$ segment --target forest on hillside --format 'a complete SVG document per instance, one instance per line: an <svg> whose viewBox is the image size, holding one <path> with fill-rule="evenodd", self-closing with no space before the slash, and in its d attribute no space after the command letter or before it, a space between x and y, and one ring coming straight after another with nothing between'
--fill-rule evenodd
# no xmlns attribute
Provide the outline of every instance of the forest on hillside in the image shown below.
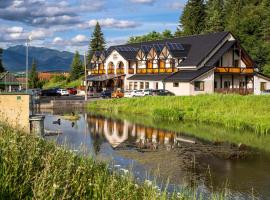
<svg viewBox="0 0 270 200"><path fill-rule="evenodd" d="M188 0L179 19L179 24L175 33L167 30L161 33L153 31L146 35L130 37L128 42L131 43L161 39L198 34L203 34L211 32L229 31L240 41L242 46L246 49L261 70L265 73L270 75L270 0L194 0Z"/></svg>

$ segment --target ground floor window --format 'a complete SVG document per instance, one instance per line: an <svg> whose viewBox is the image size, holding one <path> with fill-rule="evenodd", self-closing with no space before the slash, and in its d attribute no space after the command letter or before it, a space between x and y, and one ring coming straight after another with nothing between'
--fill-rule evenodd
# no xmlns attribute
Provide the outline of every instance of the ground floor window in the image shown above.
<svg viewBox="0 0 270 200"><path fill-rule="evenodd" d="M266 82L261 82L260 85L260 91L265 91L266 89Z"/></svg>
<svg viewBox="0 0 270 200"><path fill-rule="evenodd" d="M140 82L140 89L144 89L144 82Z"/></svg>
<svg viewBox="0 0 270 200"><path fill-rule="evenodd" d="M240 81L239 84L239 88L244 88L246 85L247 84L243 81Z"/></svg>
<svg viewBox="0 0 270 200"><path fill-rule="evenodd" d="M224 88L230 88L230 84L231 85L230 81L224 81Z"/></svg>
<svg viewBox="0 0 270 200"><path fill-rule="evenodd" d="M173 87L179 87L179 82L174 82L173 85Z"/></svg>
<svg viewBox="0 0 270 200"><path fill-rule="evenodd" d="M204 82L202 81L195 81L194 83L194 87L195 91L204 91Z"/></svg>
<svg viewBox="0 0 270 200"><path fill-rule="evenodd" d="M145 82L145 89L149 89L149 82Z"/></svg>
<svg viewBox="0 0 270 200"><path fill-rule="evenodd" d="M217 81L214 81L214 89L217 89Z"/></svg>
<svg viewBox="0 0 270 200"><path fill-rule="evenodd" d="M134 90L135 90L139 89L136 87L138 87L137 82L134 82Z"/></svg>
<svg viewBox="0 0 270 200"><path fill-rule="evenodd" d="M133 90L132 89L133 82L129 82L129 90Z"/></svg>

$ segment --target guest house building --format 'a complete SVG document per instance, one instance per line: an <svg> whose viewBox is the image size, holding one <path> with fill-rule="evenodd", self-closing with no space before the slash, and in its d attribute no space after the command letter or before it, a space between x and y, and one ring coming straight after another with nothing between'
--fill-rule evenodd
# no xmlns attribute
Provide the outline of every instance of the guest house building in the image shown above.
<svg viewBox="0 0 270 200"><path fill-rule="evenodd" d="M258 71L257 66L235 37L229 32L219 32L202 35L196 35L170 39L131 44L112 46L103 52L94 52L88 72L88 86L95 92L99 92L105 89L113 89L120 88L126 90L151 89L165 89L177 95L193 95L211 93L229 93L252 94L260 94L265 91L270 89L270 78L262 74Z"/></svg>

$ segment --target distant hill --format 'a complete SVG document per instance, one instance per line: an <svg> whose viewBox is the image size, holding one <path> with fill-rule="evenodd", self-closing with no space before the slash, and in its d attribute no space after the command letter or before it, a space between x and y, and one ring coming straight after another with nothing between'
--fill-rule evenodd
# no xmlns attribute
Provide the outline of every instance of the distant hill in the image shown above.
<svg viewBox="0 0 270 200"><path fill-rule="evenodd" d="M29 47L29 69L31 66L33 58L34 59L35 59L38 65L38 71L69 71L72 61L74 54L70 52L65 51L61 51L40 47ZM4 50L3 55L3 63L6 70L13 72L25 71L26 54L26 50L25 46L21 45L17 45Z"/></svg>

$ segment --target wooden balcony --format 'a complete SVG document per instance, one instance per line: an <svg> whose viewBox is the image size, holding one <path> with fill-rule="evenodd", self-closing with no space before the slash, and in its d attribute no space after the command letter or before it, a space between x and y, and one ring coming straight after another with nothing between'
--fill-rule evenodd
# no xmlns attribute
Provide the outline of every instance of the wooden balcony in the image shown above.
<svg viewBox="0 0 270 200"><path fill-rule="evenodd" d="M123 68L118 69L120 68L116 69L116 73L119 74L124 74L125 73Z"/></svg>
<svg viewBox="0 0 270 200"><path fill-rule="evenodd" d="M252 94L254 93L254 89L252 88L247 88L249 89L245 88L217 88L219 89L215 89L215 93L230 94L234 94L247 95Z"/></svg>
<svg viewBox="0 0 270 200"><path fill-rule="evenodd" d="M115 74L115 70L113 69L108 69L107 72L107 74Z"/></svg>
<svg viewBox="0 0 270 200"><path fill-rule="evenodd" d="M129 68L128 70L128 74L134 74L134 70L135 71L133 68Z"/></svg>
<svg viewBox="0 0 270 200"><path fill-rule="evenodd" d="M94 70L89 71L92 73L90 74L105 74L106 73L105 69L96 70L98 69Z"/></svg>
<svg viewBox="0 0 270 200"><path fill-rule="evenodd" d="M254 73L254 68L247 68L231 67L217 67L215 70L216 73L228 73L243 74L250 74Z"/></svg>
<svg viewBox="0 0 270 200"><path fill-rule="evenodd" d="M150 74L165 73L170 73L175 72L178 70L175 68L159 68L161 69L155 68L139 68L138 70L137 68L137 73L140 74Z"/></svg>

